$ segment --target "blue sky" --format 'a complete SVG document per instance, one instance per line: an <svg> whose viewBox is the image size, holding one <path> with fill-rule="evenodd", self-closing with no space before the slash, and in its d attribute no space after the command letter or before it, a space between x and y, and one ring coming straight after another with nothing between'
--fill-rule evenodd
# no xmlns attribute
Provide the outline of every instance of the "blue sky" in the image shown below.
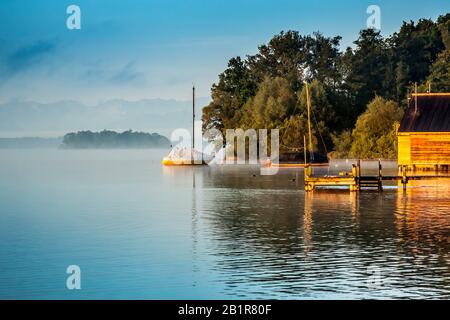
<svg viewBox="0 0 450 320"><path fill-rule="evenodd" d="M157 98L186 100L190 98L190 86L195 82L200 96L208 96L212 84L232 56L256 53L258 45L267 41L282 30L293 29L308 34L318 30L329 36L339 35L343 37L342 46L348 46L357 38L358 32L366 26L366 8L372 4L380 5L382 15L382 34L387 35L397 31L403 20L416 20L420 18L435 18L450 11L450 0L430 0L425 2L417 0L390 0L376 1L354 0L339 1L329 0L320 1L286 0L156 0L152 1L134 0L122 1L90 0L52 1L1 0L0 5L0 102L17 99L51 102L61 100L78 100L87 103L95 103L116 98L135 100L146 98ZM67 30L66 25L66 7L76 3L81 9L81 30Z"/></svg>

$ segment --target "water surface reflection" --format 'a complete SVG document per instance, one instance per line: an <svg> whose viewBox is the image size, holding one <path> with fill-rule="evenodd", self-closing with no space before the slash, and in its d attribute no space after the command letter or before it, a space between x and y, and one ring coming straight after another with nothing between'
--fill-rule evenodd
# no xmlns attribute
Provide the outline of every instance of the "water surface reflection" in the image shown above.
<svg viewBox="0 0 450 320"><path fill-rule="evenodd" d="M450 203L448 189L435 187L409 189L405 194L391 187L382 193L367 191L359 193L351 193L345 190L324 190L306 194L294 181L292 170L271 178L274 182L266 186L266 177L258 177L245 170L224 173L222 169L210 170L203 184L202 218L206 225L202 235L213 240L207 253L216 256L215 272L220 273L226 285L224 293L231 296L237 294L241 297L308 298L412 298L427 297L440 298L449 297L448 280L450 275L448 258L449 244Z"/></svg>
<svg viewBox="0 0 450 320"><path fill-rule="evenodd" d="M260 176L258 167L198 167L166 168L159 163L165 151L129 150L94 150L90 151L66 150L0 150L0 298L43 299L51 298L64 299L136 299L311 298L449 298L449 268L450 182L439 181L432 187L416 186L404 192L391 185L382 193L368 191L353 193L339 189L304 194L302 170L282 170L276 176ZM65 286L67 265L78 264L82 270L82 291L68 291ZM342 166L338 164L323 169L324 173L341 170Z"/></svg>

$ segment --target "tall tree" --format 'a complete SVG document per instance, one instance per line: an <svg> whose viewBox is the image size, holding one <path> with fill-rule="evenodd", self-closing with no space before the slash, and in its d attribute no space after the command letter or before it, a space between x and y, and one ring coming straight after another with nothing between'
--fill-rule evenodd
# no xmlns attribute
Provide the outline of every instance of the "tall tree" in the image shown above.
<svg viewBox="0 0 450 320"><path fill-rule="evenodd" d="M354 119L365 110L366 105L374 98L376 94L382 94L383 90L383 83L386 72L387 58L387 49L386 44L379 31L371 29L361 30L359 37L355 42L356 48L352 57L350 71L346 79L346 86L349 93L353 98L354 104L353 117Z"/></svg>
<svg viewBox="0 0 450 320"><path fill-rule="evenodd" d="M219 80L218 84L214 84L211 91L212 101L208 106L204 108L202 117L204 129L215 128L221 130L228 128L234 128L240 124L240 110L249 98L255 94L257 86L257 82L253 79L252 74L247 65L248 64L239 57L231 59L228 64L228 68L224 72L219 75Z"/></svg>
<svg viewBox="0 0 450 320"><path fill-rule="evenodd" d="M273 78L282 77L288 80L293 90L298 90L302 85L306 52L305 51L305 38L300 35L298 31L286 31L274 36L267 44L259 45L259 52L252 56L247 57L248 63L257 78L260 82L264 80L266 76Z"/></svg>
<svg viewBox="0 0 450 320"><path fill-rule="evenodd" d="M430 74L425 85L426 86L430 85L432 92L450 92L450 50L444 50L438 57L436 62L431 66L430 70Z"/></svg>
<svg viewBox="0 0 450 320"><path fill-rule="evenodd" d="M409 86L415 82L419 83L424 82L429 74L431 65L435 62L440 52L445 49L441 31L436 23L428 19L420 19L416 25L414 21L404 22L399 32L394 34L389 40L395 53L394 61L391 61L391 64L396 63L396 86L397 91L396 96L398 101L405 98Z"/></svg>
<svg viewBox="0 0 450 320"><path fill-rule="evenodd" d="M308 71L307 73L306 80L311 81L316 80L330 87L335 88L342 82L342 75L339 68L339 60L342 54L339 49L340 41L342 38L339 36L331 38L325 37L319 32L315 32L312 36L307 36L305 40L306 50L306 66Z"/></svg>

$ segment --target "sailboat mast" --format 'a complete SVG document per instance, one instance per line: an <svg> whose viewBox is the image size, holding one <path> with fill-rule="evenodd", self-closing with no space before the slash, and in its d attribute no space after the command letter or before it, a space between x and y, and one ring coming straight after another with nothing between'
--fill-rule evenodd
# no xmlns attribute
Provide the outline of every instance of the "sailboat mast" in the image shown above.
<svg viewBox="0 0 450 320"><path fill-rule="evenodd" d="M310 161L314 160L313 147L312 142L311 123L310 115L311 111L311 103L309 93L309 86L307 81L306 84L306 93L307 107L308 125L309 142L310 160Z"/></svg>
<svg viewBox="0 0 450 320"><path fill-rule="evenodd" d="M193 86L192 91L192 148L194 151L195 147L195 86Z"/></svg>

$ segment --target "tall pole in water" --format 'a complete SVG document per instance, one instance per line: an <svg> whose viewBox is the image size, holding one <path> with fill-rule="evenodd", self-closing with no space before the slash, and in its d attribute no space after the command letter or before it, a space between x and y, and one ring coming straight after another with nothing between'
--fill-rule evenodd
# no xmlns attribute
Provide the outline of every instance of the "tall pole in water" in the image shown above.
<svg viewBox="0 0 450 320"><path fill-rule="evenodd" d="M192 148L194 151L195 147L195 86L193 86L192 91ZM193 158L194 160L194 155Z"/></svg>
<svg viewBox="0 0 450 320"><path fill-rule="evenodd" d="M304 150L304 163L306 167L307 161L307 150L306 137L304 134L303 138Z"/></svg>
<svg viewBox="0 0 450 320"><path fill-rule="evenodd" d="M308 124L309 142L310 157L310 161L314 161L313 147L312 142L311 123L310 115L311 111L311 103L309 93L309 89L308 82L306 82L306 96L307 108Z"/></svg>

